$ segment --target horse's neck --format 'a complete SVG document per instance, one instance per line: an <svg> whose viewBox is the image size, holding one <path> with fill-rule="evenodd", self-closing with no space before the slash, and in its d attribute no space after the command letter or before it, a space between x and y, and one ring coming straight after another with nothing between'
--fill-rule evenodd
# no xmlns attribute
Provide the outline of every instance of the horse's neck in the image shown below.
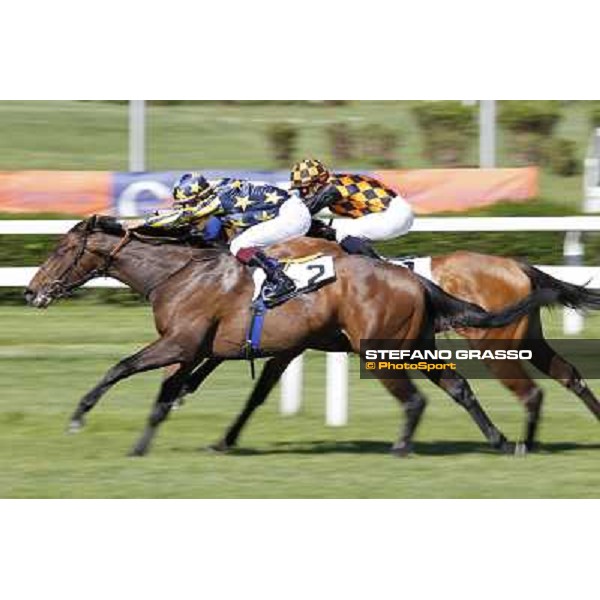
<svg viewBox="0 0 600 600"><path fill-rule="evenodd" d="M137 240L132 240L119 251L109 270L110 275L142 295L147 296L163 283L167 282L176 273L193 262L194 270L199 270L210 267L210 263L202 261L202 250L193 250L187 247L164 244L156 245L141 242ZM215 250L206 250L207 254L214 254Z"/></svg>

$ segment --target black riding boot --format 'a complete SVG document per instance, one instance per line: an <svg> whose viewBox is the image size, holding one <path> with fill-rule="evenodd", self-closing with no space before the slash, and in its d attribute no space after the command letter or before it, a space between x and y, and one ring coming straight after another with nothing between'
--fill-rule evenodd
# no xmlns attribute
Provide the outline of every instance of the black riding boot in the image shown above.
<svg viewBox="0 0 600 600"><path fill-rule="evenodd" d="M382 258L371 245L369 241L364 238L353 236L347 236L341 240L340 245L348 254L361 255L376 259L382 259Z"/></svg>
<svg viewBox="0 0 600 600"><path fill-rule="evenodd" d="M248 262L249 265L259 267L265 272L267 279L267 284L264 288L263 293L263 297L268 306L273 306L278 304L278 300L283 300L285 297L296 289L293 280L285 274L281 265L276 259L266 256L262 251L257 251Z"/></svg>

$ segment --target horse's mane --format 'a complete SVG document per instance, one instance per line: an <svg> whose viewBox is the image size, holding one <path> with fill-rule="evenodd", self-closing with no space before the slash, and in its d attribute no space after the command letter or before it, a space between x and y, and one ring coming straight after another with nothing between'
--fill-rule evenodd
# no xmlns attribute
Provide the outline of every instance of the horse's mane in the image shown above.
<svg viewBox="0 0 600 600"><path fill-rule="evenodd" d="M125 235L125 228L114 217L105 215L92 215L92 216L82 220L75 224L68 232L85 232L100 231L111 234L120 235Z"/></svg>

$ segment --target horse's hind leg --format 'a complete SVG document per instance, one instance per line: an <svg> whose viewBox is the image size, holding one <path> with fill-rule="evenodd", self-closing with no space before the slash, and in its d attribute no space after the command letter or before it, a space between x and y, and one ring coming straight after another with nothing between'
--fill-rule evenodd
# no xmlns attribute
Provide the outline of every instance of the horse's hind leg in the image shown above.
<svg viewBox="0 0 600 600"><path fill-rule="evenodd" d="M70 420L69 431L74 432L79 430L84 424L84 415L92 409L103 395L114 385L119 381L137 373L162 367L181 361L181 347L168 338L161 338L138 352L122 360L110 369L98 384L81 399Z"/></svg>
<svg viewBox="0 0 600 600"><path fill-rule="evenodd" d="M573 365L563 357L555 352L544 340L543 344L547 346L548 354L553 353L552 359L540 358L534 351L534 355L530 362L539 369L555 380L582 400L585 405L596 418L600 420L600 403L594 394L588 386L587 382ZM536 348L540 347L538 342Z"/></svg>
<svg viewBox="0 0 600 600"><path fill-rule="evenodd" d="M425 375L435 384L447 393L460 405L467 411L489 442L492 448L508 453L514 451L514 444L510 444L502 433L495 426L484 411L465 378L457 371L449 368L444 361L433 361L428 364L443 364L447 367L439 370L424 371Z"/></svg>
<svg viewBox="0 0 600 600"><path fill-rule="evenodd" d="M283 355L269 359L265 365L258 380L251 393L244 407L226 431L221 439L209 448L221 452L225 452L235 446L242 430L256 409L263 404L271 391L280 378L287 367L296 355Z"/></svg>
<svg viewBox="0 0 600 600"><path fill-rule="evenodd" d="M589 387L586 381L574 366L552 348L544 337L539 314L531 322L528 337L524 340L523 347L532 349L532 358L530 362L541 371L552 378L579 397L594 416L600 420L600 403Z"/></svg>
<svg viewBox="0 0 600 600"><path fill-rule="evenodd" d="M215 358L208 358L192 372L182 387L175 402L174 407L181 406L184 404L183 399L186 395L193 394L213 371L222 364L223 359Z"/></svg>
<svg viewBox="0 0 600 600"><path fill-rule="evenodd" d="M395 379L379 379L385 388L397 399L404 409L405 415L404 425L398 439L391 448L391 453L401 457L406 456L412 452L413 448L412 440L416 429L420 421L426 406L426 400L413 383L406 375L402 375L398 372L399 378Z"/></svg>
<svg viewBox="0 0 600 600"><path fill-rule="evenodd" d="M190 368L182 365L180 369L171 375L163 381L159 394L155 402L149 418L148 423L143 433L131 451L129 456L144 456L148 451L151 443L156 434L158 427L168 416L175 402L182 387L185 383L189 375Z"/></svg>

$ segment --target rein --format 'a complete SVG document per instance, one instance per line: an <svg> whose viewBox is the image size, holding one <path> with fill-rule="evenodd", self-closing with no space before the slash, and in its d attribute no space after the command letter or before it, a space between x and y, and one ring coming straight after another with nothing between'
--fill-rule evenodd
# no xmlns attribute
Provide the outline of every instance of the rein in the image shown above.
<svg viewBox="0 0 600 600"><path fill-rule="evenodd" d="M131 235L128 230L106 257L102 265L93 269L84 276L71 283L65 283L64 280L79 266L79 262L87 250L87 243L90 232L87 230L83 238L83 242L71 264L67 266L60 276L50 283L49 288L49 292L55 299L69 295L75 289L83 285L92 279L98 277L106 277L114 259L118 253L131 239Z"/></svg>
<svg viewBox="0 0 600 600"><path fill-rule="evenodd" d="M75 281L70 283L65 282L77 269L82 258L86 251L93 252L87 247L89 234L94 230L85 230L82 242L73 260L63 271L60 275L49 284L48 294L55 298L59 298L67 296L74 290L94 278L108 276L108 272L117 254L134 238L139 238L142 242L153 243L152 237L141 234L136 231L126 231L124 235L104 259L103 263ZM195 257L193 249L188 243L190 251L189 257L182 265L163 277L144 291L144 296L147 300L153 292L173 277L181 272L194 262L201 262L211 259ZM171 240L176 242L176 237Z"/></svg>

